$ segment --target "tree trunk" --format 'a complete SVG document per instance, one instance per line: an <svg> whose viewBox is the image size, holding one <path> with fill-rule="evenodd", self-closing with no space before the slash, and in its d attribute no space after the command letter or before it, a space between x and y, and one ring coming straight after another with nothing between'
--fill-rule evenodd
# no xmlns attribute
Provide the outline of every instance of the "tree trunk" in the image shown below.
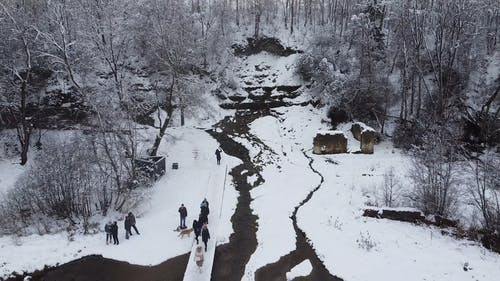
<svg viewBox="0 0 500 281"><path fill-rule="evenodd" d="M150 152L150 156L157 156L158 149L162 139L165 134L166 129L167 129L170 122L173 111L173 107L172 103L173 97L173 91L175 83L175 76L174 78L173 76L171 85L169 91L170 92L169 97L167 101L167 112L168 116L166 120L164 120L164 122L161 127L158 135L156 136L155 141L152 147Z"/></svg>

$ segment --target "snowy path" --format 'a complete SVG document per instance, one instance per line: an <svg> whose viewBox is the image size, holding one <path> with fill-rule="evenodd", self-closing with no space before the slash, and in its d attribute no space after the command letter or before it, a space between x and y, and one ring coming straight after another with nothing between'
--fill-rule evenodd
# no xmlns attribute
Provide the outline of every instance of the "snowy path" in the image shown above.
<svg viewBox="0 0 500 281"><path fill-rule="evenodd" d="M0 236L0 279L6 277L12 272L33 271L47 265L51 266L68 262L89 255L101 255L106 258L127 262L134 265L156 266L171 258L190 253L193 236L181 238L173 231L179 223L178 208L182 202L188 209L187 226L192 225L192 220L198 217L200 203L205 196L210 202L211 211L209 227L212 239L209 249L213 249L216 240L221 244L229 241L229 236L233 231L230 219L236 207L237 199L237 192L231 185L231 175L226 178L227 185L224 197L224 205L222 209L221 223L216 227L215 222L219 221L220 205L220 197L222 193L226 164L229 170L241 163L239 159L223 154L221 166L216 166L214 151L220 145L208 134L201 129L172 127L167 130L169 138L160 144L160 155L167 155L167 172L152 188L147 190L142 204L132 211L136 214L137 226L141 234L125 239L123 228L123 215L119 213L111 213L106 217L96 217L101 228L109 220L116 220L119 224L120 245L106 245L104 232L88 235L77 234L70 240L65 232L43 235L33 235L17 238L9 236ZM170 168L173 162L179 163L179 169L174 170Z"/></svg>
<svg viewBox="0 0 500 281"><path fill-rule="evenodd" d="M204 253L204 262L202 267L198 268L194 259L194 255L197 245L194 239L189 260L183 280L186 281L197 280L195 281L210 280L214 258L216 245L217 245L218 237L217 231L220 223L220 217L222 210L223 201L227 170L227 166L219 166L218 168L211 171L207 184L208 188L205 196L210 204L209 226L209 230L211 238L208 242L207 252ZM200 245L204 245L199 237Z"/></svg>

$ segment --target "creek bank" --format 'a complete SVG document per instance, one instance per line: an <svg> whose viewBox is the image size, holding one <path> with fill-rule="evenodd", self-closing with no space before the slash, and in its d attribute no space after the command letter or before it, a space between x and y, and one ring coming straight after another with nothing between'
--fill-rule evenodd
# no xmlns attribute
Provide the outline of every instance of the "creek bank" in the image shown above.
<svg viewBox="0 0 500 281"><path fill-rule="evenodd" d="M312 167L313 159L304 152L305 157L309 159L309 165L312 171L320 176L320 182L306 197L299 205L295 207L294 211L291 218L296 235L296 249L288 254L282 257L274 263L269 264L257 270L255 276L255 281L282 281L286 280L286 273L292 270L295 266L308 259L311 263L312 267L312 271L308 276L300 277L300 280L321 281L342 281L342 279L332 275L326 268L323 262L319 258L314 249L310 244L305 232L300 229L297 222L297 214L300 208L306 204L311 199L315 192L320 189L324 181L324 177L316 170Z"/></svg>
<svg viewBox="0 0 500 281"><path fill-rule="evenodd" d="M257 247L257 242L256 233L258 226L257 221L258 217L254 215L250 205L252 201L250 190L255 186L261 184L263 180L259 173L259 168L253 164L249 155L249 151L241 144L233 140L230 136L245 135L249 132L248 124L266 113L261 111L254 112L247 111L243 112L237 112L234 117L227 117L213 127L216 129L206 131L210 134L219 142L222 149L225 153L234 157L241 159L243 163L233 168L230 172L235 188L239 193L237 207L231 219L234 232L230 235L229 242L216 248L211 280L216 281L238 281L242 280L245 270L246 265ZM257 175L258 180L253 186L249 184L247 177Z"/></svg>
<svg viewBox="0 0 500 281"><path fill-rule="evenodd" d="M61 281L65 280L78 281L94 281L98 280L109 281L113 280L128 281L146 280L151 281L179 281L183 279L184 274L189 257L189 253L170 259L156 266L144 266L136 265L121 261L105 258L100 255L89 255L67 263L53 267L46 267L42 270L36 271L32 273L17 274L4 281L24 281L26 276L31 276L31 281Z"/></svg>

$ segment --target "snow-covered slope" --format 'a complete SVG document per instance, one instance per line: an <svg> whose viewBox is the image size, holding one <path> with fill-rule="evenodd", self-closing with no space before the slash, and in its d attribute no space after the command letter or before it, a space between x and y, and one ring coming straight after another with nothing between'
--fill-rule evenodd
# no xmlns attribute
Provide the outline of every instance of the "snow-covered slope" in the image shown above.
<svg viewBox="0 0 500 281"><path fill-rule="evenodd" d="M118 220L120 245L106 245L104 232L93 235L75 235L70 242L66 233L42 236L36 235L21 238L9 237L0 237L0 277L8 275L13 271L30 271L41 268L45 265L53 265L66 262L90 254L101 254L106 257L143 265L154 265L176 256L190 252L193 238L178 238L178 232L172 231L179 225L179 216L177 210L182 202L188 209L187 225L191 225L193 219L198 217L200 202L205 198L211 199L215 184L215 191L223 188L226 165L229 169L239 163L238 159L224 155L221 165L216 165L214 151L220 145L203 130L191 128L170 128L167 133L169 137L168 141L162 142L159 155L167 155L167 173L155 185L150 192L150 200L136 210L137 226L141 234L132 236L128 241L124 238L123 218L115 217L102 218L103 225L109 219ZM220 221L216 231L211 233L213 242L224 243L232 232L230 220L236 201L236 192L231 186L231 179L228 175L226 190L224 197L223 208L212 210L211 216L219 216L219 212L222 210ZM179 163L179 170L170 169L173 162Z"/></svg>

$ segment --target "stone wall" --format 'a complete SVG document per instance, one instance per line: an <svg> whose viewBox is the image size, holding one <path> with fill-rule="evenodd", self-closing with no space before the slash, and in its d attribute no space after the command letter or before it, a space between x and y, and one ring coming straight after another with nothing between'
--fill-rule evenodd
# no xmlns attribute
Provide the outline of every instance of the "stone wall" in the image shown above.
<svg viewBox="0 0 500 281"><path fill-rule="evenodd" d="M322 134L318 133L314 139L313 144L313 153L318 154L330 154L347 153L347 139L343 133Z"/></svg>

